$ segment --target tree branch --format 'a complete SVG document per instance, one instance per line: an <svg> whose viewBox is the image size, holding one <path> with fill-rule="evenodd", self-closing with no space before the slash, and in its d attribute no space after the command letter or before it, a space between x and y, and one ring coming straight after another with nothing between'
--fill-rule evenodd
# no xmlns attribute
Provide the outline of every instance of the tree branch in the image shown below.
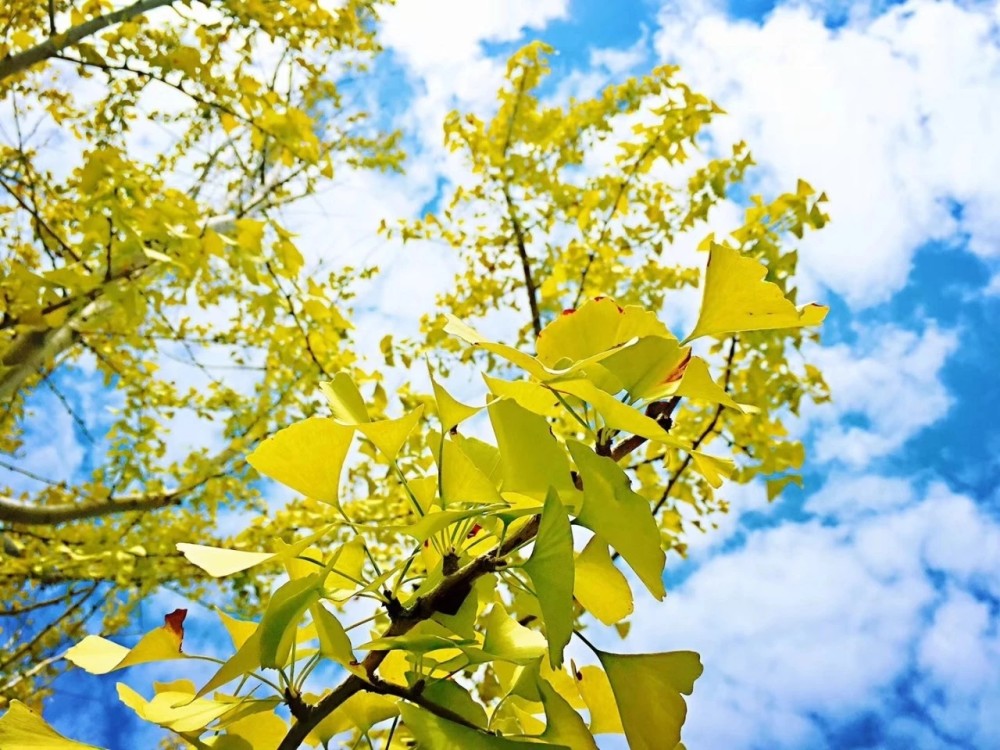
<svg viewBox="0 0 1000 750"><path fill-rule="evenodd" d="M505 541L502 546L477 558L444 580L430 592L419 598L395 618L380 637L389 638L405 634L419 623L430 618L435 613L458 604L468 595L474 582L483 575L503 567L503 558L520 548L537 534L541 516L534 516L520 530ZM308 706L292 726L280 744L278 750L297 750L314 727L356 693L363 691L379 692L376 684L382 681L374 675L389 651L371 651L361 664L371 683L353 674L314 706Z"/></svg>
<svg viewBox="0 0 1000 750"><path fill-rule="evenodd" d="M0 82L58 54L108 27L131 20L159 7L171 5L178 0L139 0L133 4L102 16L98 16L71 28L61 34L51 36L43 42L18 54L0 59Z"/></svg>
<svg viewBox="0 0 1000 750"><path fill-rule="evenodd" d="M517 251L520 259L528 297L533 329L536 337L541 334L541 322L537 299L537 292L532 275L529 256L528 257L524 232L516 213L515 208L506 182L503 187L503 194L507 205L515 236Z"/></svg>

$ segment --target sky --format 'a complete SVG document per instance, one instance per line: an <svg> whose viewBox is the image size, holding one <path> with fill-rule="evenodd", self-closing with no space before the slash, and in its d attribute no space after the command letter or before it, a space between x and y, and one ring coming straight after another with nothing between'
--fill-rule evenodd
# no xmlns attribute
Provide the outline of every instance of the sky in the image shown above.
<svg viewBox="0 0 1000 750"><path fill-rule="evenodd" d="M1000 430L1000 394L992 372L1000 360L1000 58L1000 4L958 2L869 3L669 0L402 0L386 12L382 38L387 50L376 71L383 117L411 133L406 176L357 174L288 212L304 247L335 245L384 266L385 274L361 299L359 326L376 343L383 333L411 333L455 268L450 256L431 245L403 252L375 233L382 217L416 216L463 172L441 146L441 121L453 107L488 114L509 53L539 38L556 47L553 86L583 92L666 63L680 64L683 78L728 111L711 129L720 142L748 141L757 161L753 186L768 195L791 188L800 176L829 195L830 226L798 243L804 296L832 306L821 347L809 352L832 386L833 403L807 408L791 427L807 444L806 484L768 505L762 485L729 488L732 509L713 533L692 539L689 560L671 560L665 604L639 599L628 641L597 637L598 644L633 652L697 649L706 667L690 701L684 739L691 750L918 748L980 750L1000 745ZM58 710L49 717L63 732L116 749L142 745L128 715ZM66 695L102 690L113 701L113 680L62 683ZM739 207L721 205L712 219L723 230Z"/></svg>

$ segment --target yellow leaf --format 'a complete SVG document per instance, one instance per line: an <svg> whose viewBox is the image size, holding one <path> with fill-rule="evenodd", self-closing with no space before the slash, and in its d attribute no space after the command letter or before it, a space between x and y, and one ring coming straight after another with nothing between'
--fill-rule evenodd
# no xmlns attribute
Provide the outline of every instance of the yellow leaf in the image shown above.
<svg viewBox="0 0 1000 750"><path fill-rule="evenodd" d="M438 415L442 425L442 431L446 433L466 419L479 412L482 407L472 406L461 403L449 394L435 379L428 363L428 370L438 410Z"/></svg>
<svg viewBox="0 0 1000 750"><path fill-rule="evenodd" d="M130 707L144 720L180 732L198 731L228 712L240 706L238 702L224 702L194 697L191 693L167 691L156 694L150 702L123 683L116 683L120 701Z"/></svg>
<svg viewBox="0 0 1000 750"><path fill-rule="evenodd" d="M562 409L557 398L551 389L533 381L510 381L494 378L484 373L483 377L491 392L498 397L511 399L527 410L545 417L557 417L562 413Z"/></svg>
<svg viewBox="0 0 1000 750"><path fill-rule="evenodd" d="M665 555L661 547L660 532L652 515L649 501L631 490L628 476L612 459L598 455L589 447L576 441L568 441L569 450L582 478L584 490L584 505L577 517L577 522L599 534L615 548L657 599L662 599L666 594L662 580Z"/></svg>
<svg viewBox="0 0 1000 750"><path fill-rule="evenodd" d="M812 304L798 310L775 283L764 281L767 271L764 265L725 245L713 244L710 249L700 314L694 329L683 342L686 343L701 336L818 325L825 317L828 307Z"/></svg>
<svg viewBox="0 0 1000 750"><path fill-rule="evenodd" d="M217 613L222 621L236 649L241 648L246 641L251 637L258 627L258 623L240 620L232 617L221 610L217 608Z"/></svg>
<svg viewBox="0 0 1000 750"><path fill-rule="evenodd" d="M44 719L18 700L13 700L8 710L0 719L0 747L4 750L100 750L96 747L65 738L46 723Z"/></svg>
<svg viewBox="0 0 1000 750"><path fill-rule="evenodd" d="M369 422L357 425L357 429L367 437L390 462L395 461L402 446L422 416L423 404L400 418Z"/></svg>
<svg viewBox="0 0 1000 750"><path fill-rule="evenodd" d="M608 551L607 543L596 533L576 558L575 563L574 595L583 607L605 625L612 625L622 620L633 612L633 596L626 578L614 564Z"/></svg>
<svg viewBox="0 0 1000 750"><path fill-rule="evenodd" d="M177 610L165 617L166 624L145 634L133 648L129 649L99 636L88 636L67 651L64 657L73 664L93 674L103 674L130 666L144 663L186 658L181 649L183 634L182 623L187 610Z"/></svg>
<svg viewBox="0 0 1000 750"><path fill-rule="evenodd" d="M363 399L354 381L345 372L338 372L330 382L320 384L320 390L326 398L336 420L346 425L356 425L370 421L369 415Z"/></svg>
<svg viewBox="0 0 1000 750"><path fill-rule="evenodd" d="M699 357L691 357L686 365L681 379L671 391L669 387L664 392L674 395L723 405L744 413L757 411L755 407L749 407L735 401L727 391L712 378L705 360Z"/></svg>
<svg viewBox="0 0 1000 750"><path fill-rule="evenodd" d="M351 444L353 429L345 426L330 418L311 417L281 430L265 440L247 457L247 461L259 472L309 497L336 505L339 499L339 486L341 471Z"/></svg>
<svg viewBox="0 0 1000 750"><path fill-rule="evenodd" d="M601 668L595 665L587 665L580 668L577 672L577 686L587 706L590 716L590 730L593 735L610 733L617 734L625 733L621 720L610 683L606 674Z"/></svg>
<svg viewBox="0 0 1000 750"><path fill-rule="evenodd" d="M337 618L324 607L322 603L318 602L310 606L310 612L313 618L320 644L320 650L321 654L336 661L345 667L350 667L355 660L351 642L343 626Z"/></svg>
<svg viewBox="0 0 1000 750"><path fill-rule="evenodd" d="M696 468L713 488L721 487L723 479L731 476L735 470L735 465L732 459L721 458L702 453L698 451L692 451L691 455Z"/></svg>
<svg viewBox="0 0 1000 750"><path fill-rule="evenodd" d="M233 550L189 543L177 543L176 547L190 562L204 570L214 577L224 577L270 560L275 557L275 553L267 553Z"/></svg>
<svg viewBox="0 0 1000 750"><path fill-rule="evenodd" d="M225 132L229 134L239 126L239 120L234 115L224 112L220 114L220 122Z"/></svg>
<svg viewBox="0 0 1000 750"><path fill-rule="evenodd" d="M633 750L661 750L675 747L680 740L680 731L686 716L686 704L681 694L691 694L695 680L702 674L702 667L698 654L691 652L675 652L648 654L626 655L597 652L612 689L629 746Z"/></svg>
<svg viewBox="0 0 1000 750"><path fill-rule="evenodd" d="M354 729L364 733L373 725L391 718L397 715L396 700L372 693L362 692L352 696L326 717L312 730L307 739L314 744L325 744L338 734ZM319 697L308 696L314 704Z"/></svg>
<svg viewBox="0 0 1000 750"><path fill-rule="evenodd" d="M480 750L537 750L539 744L523 741L506 739L492 734L475 730L439 717L402 700L399 704L399 711L408 728L416 738L422 747L438 749L451 748L466 748ZM544 745L559 750L571 750L563 745Z"/></svg>
<svg viewBox="0 0 1000 750"><path fill-rule="evenodd" d="M546 728L540 737L549 743L563 743L574 750L598 750L594 738L581 717L559 693L545 679L538 679L538 687L546 718Z"/></svg>

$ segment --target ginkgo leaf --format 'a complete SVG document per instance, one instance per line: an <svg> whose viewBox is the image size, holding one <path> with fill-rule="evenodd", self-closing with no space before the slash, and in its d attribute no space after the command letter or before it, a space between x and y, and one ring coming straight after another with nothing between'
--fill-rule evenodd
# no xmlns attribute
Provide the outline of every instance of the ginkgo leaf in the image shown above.
<svg viewBox="0 0 1000 750"><path fill-rule="evenodd" d="M627 580L624 575L614 564L608 551L607 543L599 534L595 534L575 559L574 596L584 608L605 625L612 625L624 619L633 612L633 596Z"/></svg>
<svg viewBox="0 0 1000 750"><path fill-rule="evenodd" d="M153 699L148 701L135 691L123 683L117 683L118 696L121 702L133 709L140 717L149 722L180 732L198 731L239 705L235 702L221 701L193 697L190 693L167 691L156 694Z"/></svg>
<svg viewBox="0 0 1000 750"><path fill-rule="evenodd" d="M266 553L235 550L188 543L177 543L176 547L192 564L196 565L215 577L225 577L235 573L266 562L282 562L298 555L319 539L325 536L334 526L328 524L307 537L285 546L273 553Z"/></svg>
<svg viewBox="0 0 1000 750"><path fill-rule="evenodd" d="M552 387L562 392L570 394L588 403L596 409L609 427L675 447L682 448L686 447L685 443L674 438L658 423L653 419L632 407L625 404L588 381L581 380L555 382Z"/></svg>
<svg viewBox="0 0 1000 750"><path fill-rule="evenodd" d="M372 693L362 692L351 696L320 722L308 736L308 740L314 744L326 744L335 736L355 728L362 733L366 732L374 725L398 715L396 700ZM312 703L319 702L319 696L305 696Z"/></svg>
<svg viewBox="0 0 1000 750"><path fill-rule="evenodd" d="M86 744L68 739L57 732L39 715L17 700L12 700L8 709L0 719L0 748L7 750L100 750L95 746Z"/></svg>
<svg viewBox="0 0 1000 750"><path fill-rule="evenodd" d="M475 645L476 641L467 639L451 638L438 634L412 631L403 635L377 638L358 646L359 650L380 651L387 651L403 649L415 654L426 654L434 651L455 649L469 645Z"/></svg>
<svg viewBox="0 0 1000 750"><path fill-rule="evenodd" d="M437 405L439 418L441 422L443 432L447 433L462 422L480 411L483 407L467 405L456 400L444 387L440 385L434 377L428 361L428 371Z"/></svg>
<svg viewBox="0 0 1000 750"><path fill-rule="evenodd" d="M318 602L310 606L310 610L319 640L321 654L336 661L345 667L349 667L355 659L350 639L340 621L322 605Z"/></svg>
<svg viewBox="0 0 1000 750"><path fill-rule="evenodd" d="M768 271L763 264L725 245L712 243L705 275L701 309L695 328L683 342L686 343L702 336L818 325L825 317L829 308L812 303L798 310L775 283L764 281Z"/></svg>
<svg viewBox="0 0 1000 750"><path fill-rule="evenodd" d="M307 609L319 599L320 593L319 589L321 574L317 573L307 577L288 581L278 588L271 597L260 624L260 666L267 668L281 668L287 663L292 644L295 640L297 626Z"/></svg>
<svg viewBox="0 0 1000 750"><path fill-rule="evenodd" d="M443 443L441 453L438 457L442 499L445 506L455 503L480 503L484 505L494 505L501 501L496 482L483 472L462 446L469 443L457 443L453 436L448 436Z"/></svg>
<svg viewBox="0 0 1000 750"><path fill-rule="evenodd" d="M546 719L546 729L540 736L546 742L565 745L575 750L598 750L596 742L583 719L561 695L545 679L538 679L538 688Z"/></svg>
<svg viewBox="0 0 1000 750"><path fill-rule="evenodd" d="M562 369L600 353L608 351L637 338L652 336L670 339L674 337L655 314L637 306L620 307L612 298L605 297L587 301L575 310L567 311L544 328L539 335L537 342L537 360L551 370Z"/></svg>
<svg viewBox="0 0 1000 750"><path fill-rule="evenodd" d="M730 477L735 470L735 465L732 459L713 456L697 451L692 451L691 455L695 466L698 471L712 487L717 488L721 486L724 478Z"/></svg>
<svg viewBox="0 0 1000 750"><path fill-rule="evenodd" d="M755 407L749 407L735 401L730 394L711 377L707 363L701 357L691 357L687 363L682 377L672 388L668 385L663 391L668 394L716 404L721 404L740 412L756 411Z"/></svg>
<svg viewBox="0 0 1000 750"><path fill-rule="evenodd" d="M527 410L510 400L499 400L487 407L503 463L503 489L536 495L541 499L551 486L560 492L573 490L569 463L563 450L552 435L544 418Z"/></svg>
<svg viewBox="0 0 1000 750"><path fill-rule="evenodd" d="M686 716L686 704L681 694L691 695L695 681L704 671L697 653L684 651L648 654L615 654L598 651L598 655L611 686L629 745L634 750L658 750L675 747L680 740L680 732Z"/></svg>
<svg viewBox="0 0 1000 750"><path fill-rule="evenodd" d="M539 745L535 743L504 738L485 732L481 732L447 720L402 700L398 706L400 714L408 728L423 748L474 748L478 750L538 750ZM546 747L570 750L566 745L546 745Z"/></svg>
<svg viewBox="0 0 1000 750"><path fill-rule="evenodd" d="M422 697L438 705L446 706L452 711L477 726L483 727L487 725L488 719L485 708L473 698L470 692L453 680L444 679L432 682L426 686L422 692Z"/></svg>
<svg viewBox="0 0 1000 750"><path fill-rule="evenodd" d="M494 378L484 373L483 377L491 392L498 397L511 399L527 410L545 417L555 417L563 412L557 397L550 388L531 380L511 381Z"/></svg>
<svg viewBox="0 0 1000 750"><path fill-rule="evenodd" d="M336 505L339 500L339 485L342 468L351 444L354 428L340 424L333 419L322 417L311 417L283 429L261 442L246 460L260 473L308 497Z"/></svg>
<svg viewBox="0 0 1000 750"><path fill-rule="evenodd" d="M268 553L233 550L197 544L185 543L177 543L176 548L193 564L204 570L212 576L221 578L266 562L275 558L275 553Z"/></svg>
<svg viewBox="0 0 1000 750"><path fill-rule="evenodd" d="M222 664L216 672L202 688L197 692L196 697L201 697L233 680L261 668L260 647L260 631L258 627L238 648L235 654Z"/></svg>
<svg viewBox="0 0 1000 750"><path fill-rule="evenodd" d="M86 637L79 643L68 649L64 656L68 661L92 674L103 674L130 666L151 662L188 658L181 651L183 636L183 621L187 610L179 609L165 616L165 624L145 634L133 648L129 649L102 637L90 635Z"/></svg>
<svg viewBox="0 0 1000 750"><path fill-rule="evenodd" d="M448 322L444 328L445 332L457 336L471 345L480 347L509 361L540 380L545 380L552 375L537 359L514 348L506 345L491 342L465 323L454 316L447 315Z"/></svg>
<svg viewBox="0 0 1000 750"><path fill-rule="evenodd" d="M592 734L596 735L605 733L622 734L624 730L611 686L606 673L598 665L585 665L576 670L577 687L587 707L590 717L589 727Z"/></svg>
<svg viewBox="0 0 1000 750"><path fill-rule="evenodd" d="M530 557L522 566L530 577L536 593L546 631L550 664L554 667L562 666L563 652L571 637L574 619L573 606L574 575L572 534L567 512L555 491L550 489L546 497L539 528Z"/></svg>
<svg viewBox="0 0 1000 750"><path fill-rule="evenodd" d="M401 418L376 421L357 425L357 429L365 435L381 452L390 462L395 461L400 449L422 416L423 405L421 405Z"/></svg>
<svg viewBox="0 0 1000 750"><path fill-rule="evenodd" d="M410 526L393 527L418 541L422 542L435 534L460 521L473 517L500 511L507 508L507 504L498 504L493 506L479 507L462 510L441 510L436 508L431 510Z"/></svg>
<svg viewBox="0 0 1000 750"><path fill-rule="evenodd" d="M233 643L234 648L238 649L258 630L258 624L254 622L245 621L234 618L218 608L217 612Z"/></svg>
<svg viewBox="0 0 1000 750"><path fill-rule="evenodd" d="M577 518L577 522L599 534L615 548L658 600L666 596L662 578L665 556L660 544L660 533L651 511L649 501L631 490L628 476L612 459L598 455L586 445L575 441L568 441L568 447L583 480L584 504Z"/></svg>
<svg viewBox="0 0 1000 750"><path fill-rule="evenodd" d="M495 658L514 663L524 664L535 660L548 651L548 645L544 636L537 631L523 626L510 616L501 603L495 602L489 614L484 619L486 634L482 648L483 653L488 656L484 661Z"/></svg>
<svg viewBox="0 0 1000 750"><path fill-rule="evenodd" d="M615 378L615 385L624 390L634 399L652 400L658 397L655 392L672 376L689 352L687 348L681 347L677 339L648 336L638 340L632 345L621 349L595 366L602 368ZM589 369L584 373L600 387L602 383L592 377ZM601 388L610 392L618 392L605 388Z"/></svg>
<svg viewBox="0 0 1000 750"><path fill-rule="evenodd" d="M357 386L347 373L340 372L335 374L331 382L320 383L320 390L326 398L336 420L345 425L355 425L368 422L370 420L366 406Z"/></svg>

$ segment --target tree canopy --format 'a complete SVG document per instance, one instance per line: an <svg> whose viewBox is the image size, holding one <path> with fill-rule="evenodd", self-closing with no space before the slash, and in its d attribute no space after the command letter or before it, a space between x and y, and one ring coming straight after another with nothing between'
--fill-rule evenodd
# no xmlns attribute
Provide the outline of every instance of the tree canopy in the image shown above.
<svg viewBox="0 0 1000 750"><path fill-rule="evenodd" d="M718 240L703 229L711 210L753 166L745 143L722 150L705 135L720 107L687 87L670 66L607 88L594 98L559 102L543 94L549 49L535 43L514 54L492 118L456 112L445 122L445 142L469 164L469 176L422 219L387 217L386 236L444 242L458 253L462 268L415 340L383 339L384 368L402 368L406 380L391 400L377 375L350 355L349 258L320 282L273 210L336 175L336 166L396 168L395 140L362 125L318 52L335 41L347 67L374 47L371 6L350 2L332 15L308 2L293 15L236 2L210 6L220 16L191 16L187 32L150 23L124 33L124 18L88 52L74 41L70 75L102 75L104 112L74 104L51 74L64 53L24 59L45 40L25 40L0 71L18 119L60 91L65 121L85 144L78 163L60 177L24 142L10 146L8 243L3 281L9 312L6 349L37 358L4 356L12 455L16 458L36 392L63 387L58 372L95 367L124 398L120 418L100 427L105 454L87 481L53 481L0 505L7 553L2 570L16 607L30 608L48 586L60 593L56 611L104 592L128 592L106 607L105 636L128 619L129 607L166 582L196 598L209 576L223 579L234 593L219 623L232 641L231 655L204 685L185 678L182 609L130 648L102 636L79 637L83 613L44 632L25 620L22 672L75 639L67 661L99 675L141 663L172 660L173 682L117 690L127 707L195 747L290 748L348 737L382 743L408 736L424 747L595 747L594 735L623 732L632 748L678 747L687 704L702 663L692 652L610 653L591 646L589 664L570 664L564 654L569 641L601 626L627 634L637 585L660 600L667 557L685 554L685 539L727 508L724 483L766 479L771 497L797 478L804 452L782 423L807 398L826 398L822 375L798 353L826 308L797 304L790 236L824 225L823 200L806 182L770 201L752 195L742 224ZM183 134L168 151L138 157L131 133L147 86L202 87L180 111L146 114ZM297 493L285 510L254 516L236 540L213 539L212 520L219 508L254 507L259 474ZM221 454L198 448L178 461L167 454L164 431L181 408L218 427L225 439ZM207 383L180 393L144 363L162 341L179 341ZM197 359L207 345L226 348L257 374L248 389L219 378ZM49 730L29 708L16 701L0 723L11 742ZM473 369L484 375L474 395L457 399L443 383ZM254 33L279 40L268 76L256 65L262 42ZM506 342L479 332L496 330L497 315L518 316ZM697 292L698 316L685 322L679 312ZM315 684L334 667L337 683Z"/></svg>

